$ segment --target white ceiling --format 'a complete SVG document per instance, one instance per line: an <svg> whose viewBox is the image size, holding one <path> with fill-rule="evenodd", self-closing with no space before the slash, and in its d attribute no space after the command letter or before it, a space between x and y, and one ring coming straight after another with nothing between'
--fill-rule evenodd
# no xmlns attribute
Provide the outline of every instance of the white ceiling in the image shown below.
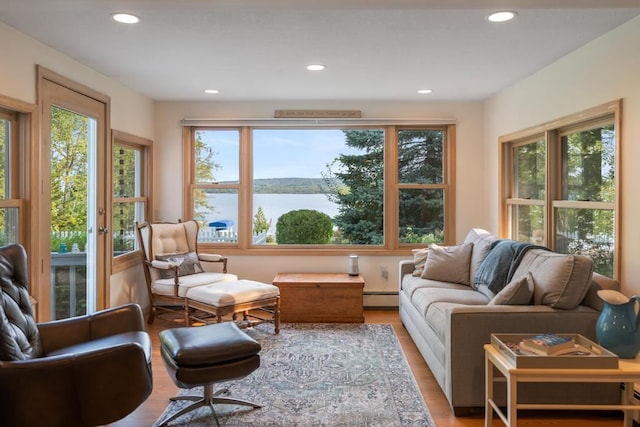
<svg viewBox="0 0 640 427"><path fill-rule="evenodd" d="M640 0L196 0L0 0L0 20L84 64L155 100L397 100L442 101L481 100L533 73L559 58L640 14ZM517 10L518 17L509 23L493 24L484 19L489 12L503 9ZM134 27L116 23L110 17L114 12L131 12L142 18ZM326 71L312 73L304 68L309 63L326 64ZM416 90L426 88L434 90L430 95L417 95ZM203 94L206 88L221 90L217 95Z"/></svg>

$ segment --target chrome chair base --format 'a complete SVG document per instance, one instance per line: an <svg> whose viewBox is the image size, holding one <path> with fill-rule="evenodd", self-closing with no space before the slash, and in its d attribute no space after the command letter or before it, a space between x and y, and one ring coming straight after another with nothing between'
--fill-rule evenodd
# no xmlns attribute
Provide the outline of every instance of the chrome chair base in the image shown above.
<svg viewBox="0 0 640 427"><path fill-rule="evenodd" d="M177 401L182 400L193 401L194 403L185 407L167 419L160 423L158 427L163 427L175 419L187 413L202 407L206 406L210 407L217 425L218 427L220 426L218 418L214 408L214 404L231 404L247 406L256 409L263 407L248 401L225 397L217 397L224 394L229 394L229 390L225 388L214 393L214 388L213 384L204 385L204 392L203 396L177 396L170 399L172 401Z"/></svg>

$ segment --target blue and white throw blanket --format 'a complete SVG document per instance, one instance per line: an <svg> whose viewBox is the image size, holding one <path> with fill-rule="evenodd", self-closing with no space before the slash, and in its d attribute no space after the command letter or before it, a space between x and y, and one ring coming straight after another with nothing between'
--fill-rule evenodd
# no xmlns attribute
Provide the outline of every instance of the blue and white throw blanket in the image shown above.
<svg viewBox="0 0 640 427"><path fill-rule="evenodd" d="M491 249L477 270L474 279L474 288L481 290L482 287L486 287L494 295L498 293L511 281L516 270L523 256L529 249L536 248L549 249L528 243L523 243L508 239L498 240L492 244Z"/></svg>

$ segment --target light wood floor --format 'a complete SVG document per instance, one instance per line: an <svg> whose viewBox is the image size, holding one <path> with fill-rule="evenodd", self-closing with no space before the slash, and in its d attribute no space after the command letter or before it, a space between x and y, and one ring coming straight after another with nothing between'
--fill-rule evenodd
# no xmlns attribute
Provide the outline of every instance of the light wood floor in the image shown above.
<svg viewBox="0 0 640 427"><path fill-rule="evenodd" d="M365 310L365 323L383 323L393 325L423 396L437 427L484 427L484 413L480 412L467 417L454 417L446 399L411 339L401 323L396 310ZM153 344L153 368L154 386L152 395L133 413L124 419L112 425L132 427L151 426L168 405L168 399L176 394L178 390L167 374L159 354L158 332L166 328L181 326L158 318L149 328ZM536 411L524 412L520 411L517 426L524 427L542 426L565 427L595 427L622 426L622 413L589 411L578 412L556 411L552 412ZM494 418L494 426L500 426L503 424Z"/></svg>

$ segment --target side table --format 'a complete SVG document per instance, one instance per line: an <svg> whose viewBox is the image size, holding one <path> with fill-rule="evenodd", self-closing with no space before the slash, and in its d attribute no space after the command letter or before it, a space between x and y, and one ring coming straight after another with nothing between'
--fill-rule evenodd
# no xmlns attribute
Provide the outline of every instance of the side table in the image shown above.
<svg viewBox="0 0 640 427"><path fill-rule="evenodd" d="M273 285L280 287L280 317L282 322L308 322L364 323L363 304L363 290L365 282L361 275L351 276L345 273L278 273L273 280Z"/></svg>
<svg viewBox="0 0 640 427"><path fill-rule="evenodd" d="M544 409L601 410L622 410L624 414L624 427L633 427L633 410L640 409L640 404L633 404L634 382L640 381L640 356L633 359L620 359L618 368L604 369L524 368L518 368L494 346L490 344L485 344L485 427L492 426L494 411L507 427L517 427L517 409L535 410ZM625 383L625 390L622 403L614 405L591 405L569 404L533 404L517 403L518 383L533 382L557 383L568 382ZM494 367L503 375L507 385L507 414L503 413L494 401Z"/></svg>

